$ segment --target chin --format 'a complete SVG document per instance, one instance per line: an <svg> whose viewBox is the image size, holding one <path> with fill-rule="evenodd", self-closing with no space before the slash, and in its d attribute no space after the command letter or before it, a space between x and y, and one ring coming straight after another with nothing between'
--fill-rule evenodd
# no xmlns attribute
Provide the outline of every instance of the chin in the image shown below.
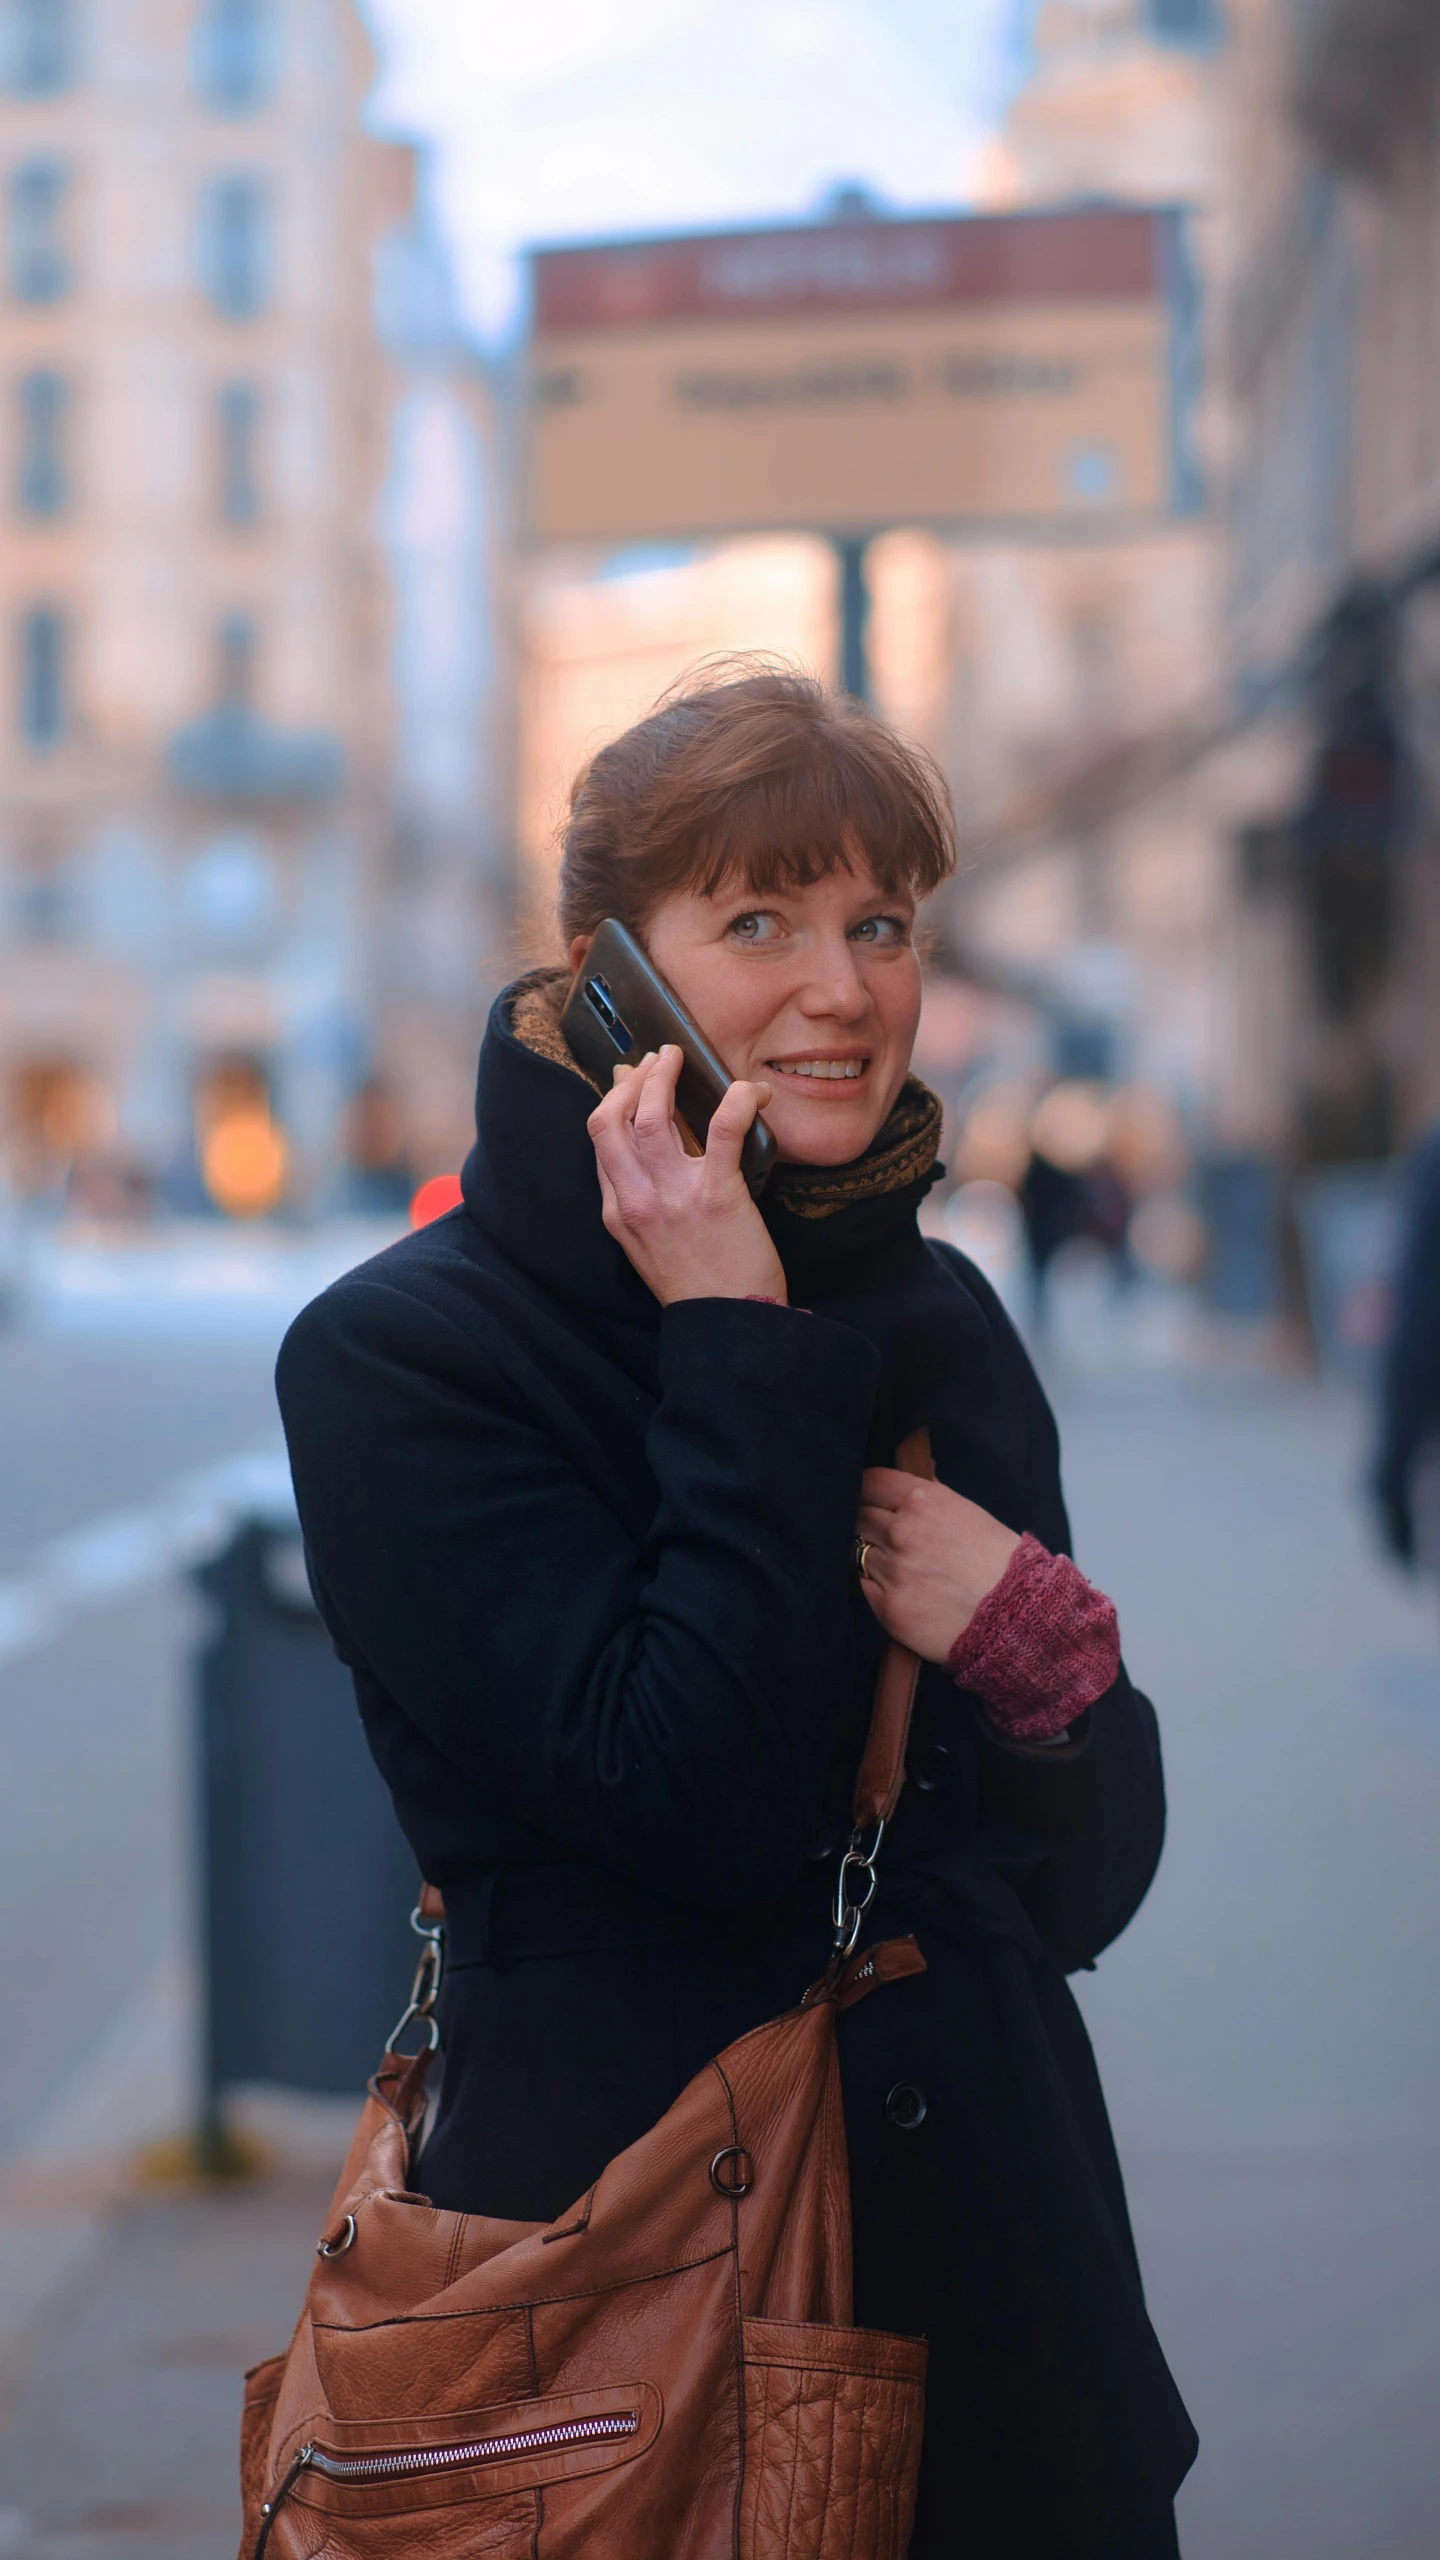
<svg viewBox="0 0 1440 2560"><path fill-rule="evenodd" d="M841 1166L864 1154L879 1131L872 1112L852 1116L825 1104L777 1114L772 1108L764 1115L775 1137L781 1160L820 1166Z"/></svg>

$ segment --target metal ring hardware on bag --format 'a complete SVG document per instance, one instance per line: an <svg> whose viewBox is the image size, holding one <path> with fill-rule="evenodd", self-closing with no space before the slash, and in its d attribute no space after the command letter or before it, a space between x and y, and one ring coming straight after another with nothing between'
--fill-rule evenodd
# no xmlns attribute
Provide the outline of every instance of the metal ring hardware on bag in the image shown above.
<svg viewBox="0 0 1440 2560"><path fill-rule="evenodd" d="M874 1896L878 1880L876 1866L887 1825L882 1818L873 1824L873 1838L867 1850L864 1846L865 1827L858 1824L842 1857L837 1879L833 1907L833 1957L836 1962L847 1959L856 1945L864 1916Z"/></svg>
<svg viewBox="0 0 1440 2560"><path fill-rule="evenodd" d="M439 2046L439 2028L433 2013L443 1974L444 1923L426 1920L418 1905L410 1915L410 1927L424 1941L407 2006L384 2046L387 2055L396 2054L401 2038L413 2023L424 2029L427 2048L433 2053Z"/></svg>
<svg viewBox="0 0 1440 2560"><path fill-rule="evenodd" d="M317 2255L326 2261L341 2257L355 2241L357 2226L354 2213L346 2213L333 2240L328 2233L317 2243Z"/></svg>
<svg viewBox="0 0 1440 2560"><path fill-rule="evenodd" d="M728 2199L739 2199L748 2194L754 2182L753 2164L749 2153L740 2146L729 2146L716 2153L710 2165L710 2180L717 2193Z"/></svg>

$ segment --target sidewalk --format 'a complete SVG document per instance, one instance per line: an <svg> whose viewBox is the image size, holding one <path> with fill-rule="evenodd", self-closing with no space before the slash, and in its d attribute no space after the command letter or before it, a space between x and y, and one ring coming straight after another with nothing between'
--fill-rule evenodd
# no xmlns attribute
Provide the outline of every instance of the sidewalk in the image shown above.
<svg viewBox="0 0 1440 2560"><path fill-rule="evenodd" d="M236 2475L241 2376L246 2367L283 2345L298 2310L333 2177L314 2167L283 2165L270 2175L228 2192L124 2200L91 2230L68 2289L56 2297L19 2375L0 2452L0 2555L12 2560L235 2560L240 2525Z"/></svg>
<svg viewBox="0 0 1440 2560"><path fill-rule="evenodd" d="M0 2172L0 2560L235 2560L240 2520L236 2487L240 2381L246 2367L284 2345L299 2309L314 2247L360 2102L246 2091L231 2109L232 2122L255 2142L265 2171L236 2186L146 2186L151 2150L192 2118L193 1989L181 1971L166 1966L117 2017L76 2071L30 2123L23 2145Z"/></svg>

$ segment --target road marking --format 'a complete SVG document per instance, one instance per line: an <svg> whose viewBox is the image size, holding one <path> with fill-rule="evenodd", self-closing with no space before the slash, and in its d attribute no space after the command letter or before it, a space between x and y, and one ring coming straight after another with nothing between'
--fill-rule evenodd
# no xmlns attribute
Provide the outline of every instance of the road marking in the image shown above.
<svg viewBox="0 0 1440 2560"><path fill-rule="evenodd" d="M295 1515L288 1468L283 1451L272 1446L240 1452L179 1479L148 1505L105 1515L40 1547L18 1573L0 1581L0 1668L32 1652L68 1629L82 1611L139 1590L219 1550L240 1516L252 1513L293 1526Z"/></svg>

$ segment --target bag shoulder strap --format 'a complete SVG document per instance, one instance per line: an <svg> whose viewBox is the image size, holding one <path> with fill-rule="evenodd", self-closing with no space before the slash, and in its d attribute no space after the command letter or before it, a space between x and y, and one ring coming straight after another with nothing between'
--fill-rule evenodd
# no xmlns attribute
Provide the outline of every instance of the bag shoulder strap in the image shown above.
<svg viewBox="0 0 1440 2560"><path fill-rule="evenodd" d="M854 1796L854 1819L858 1828L889 1821L896 1808L905 1779L905 1759L919 1671L919 1658L894 1640L887 1645L878 1674L870 1725ZM907 1436L896 1452L896 1466L909 1473L932 1481L936 1473L928 1428L921 1426Z"/></svg>

